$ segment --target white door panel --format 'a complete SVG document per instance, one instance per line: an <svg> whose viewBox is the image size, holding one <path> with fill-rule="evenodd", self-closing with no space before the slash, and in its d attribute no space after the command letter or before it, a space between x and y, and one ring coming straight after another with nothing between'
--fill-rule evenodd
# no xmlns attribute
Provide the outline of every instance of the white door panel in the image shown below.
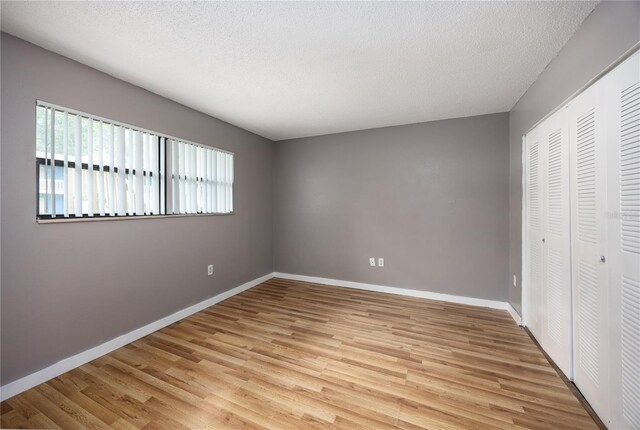
<svg viewBox="0 0 640 430"><path fill-rule="evenodd" d="M558 366L571 379L573 375L572 351L571 266L570 217L569 145L568 140L567 108L562 108L544 121L542 129L542 140L544 148L546 177L544 202L546 227L544 230L545 280L543 284L544 316L544 332L541 345Z"/></svg>
<svg viewBox="0 0 640 430"><path fill-rule="evenodd" d="M609 318L607 265L602 260L606 253L606 228L605 224L607 167L606 162L606 126L603 82L599 81L571 102L568 109L571 189L571 224L574 346L574 381L585 397L603 421L607 423L609 412L609 367L608 360Z"/></svg>
<svg viewBox="0 0 640 430"><path fill-rule="evenodd" d="M544 258L542 242L543 216L543 176L544 172L539 129L535 129L526 136L526 185L527 211L526 215L527 233L526 237L528 257L527 265L528 281L527 296L527 326L540 343L542 337L542 316L544 312L543 307L542 294L543 288L542 284L544 279L543 272L543 262Z"/></svg>
<svg viewBox="0 0 640 430"><path fill-rule="evenodd" d="M526 136L526 188L527 210L526 214L527 266L528 283L525 315L528 327L534 336L553 360L567 376L572 377L571 281L569 159L567 115L566 109L562 109L544 121Z"/></svg>
<svg viewBox="0 0 640 430"><path fill-rule="evenodd" d="M611 429L640 429L640 54L636 53L606 76L607 120L610 125L607 135L608 193L608 254L611 324L610 339L611 361L610 369L611 385Z"/></svg>

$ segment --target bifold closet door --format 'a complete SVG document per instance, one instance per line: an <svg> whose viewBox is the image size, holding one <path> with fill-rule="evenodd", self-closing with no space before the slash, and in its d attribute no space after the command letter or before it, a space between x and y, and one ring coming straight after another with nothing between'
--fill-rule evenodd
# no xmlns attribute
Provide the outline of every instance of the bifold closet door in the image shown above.
<svg viewBox="0 0 640 430"><path fill-rule="evenodd" d="M572 377L571 269L569 152L567 110L561 109L541 123L526 136L526 184L527 212L526 217L528 286L527 291L526 324L543 348L566 375Z"/></svg>
<svg viewBox="0 0 640 430"><path fill-rule="evenodd" d="M607 217L609 253L607 261L609 271L610 335L610 376L611 380L610 415L610 429L640 429L640 53L636 53L615 69L603 79L606 83L607 124L608 206Z"/></svg>
<svg viewBox="0 0 640 430"><path fill-rule="evenodd" d="M526 219L527 267L526 267L528 283L526 303L527 303L526 324L533 335L541 342L543 329L543 304L542 295L543 291L544 271L543 262L545 258L542 240L543 236L543 223L544 214L543 199L544 191L543 187L544 173L544 167L541 150L541 137L539 127L527 134L525 142L526 187L525 192L527 200L526 209L527 207Z"/></svg>
<svg viewBox="0 0 640 430"><path fill-rule="evenodd" d="M543 331L541 345L558 366L570 379L573 375L572 360L572 311L571 288L570 195L568 126L567 109L562 108L544 121L541 129L546 177L544 189L544 225L542 242L544 259L543 306Z"/></svg>
<svg viewBox="0 0 640 430"><path fill-rule="evenodd" d="M526 136L526 260L527 288L525 321L544 349L566 375L573 380L594 409L611 430L640 430L640 52L629 58L539 125Z"/></svg>
<svg viewBox="0 0 640 430"><path fill-rule="evenodd" d="M609 413L609 365L608 361L609 341L608 275L606 259L607 247L605 218L607 169L606 156L605 86L602 80L596 83L568 104L569 140L571 167L571 221L573 308L574 358L574 382L602 420L607 423Z"/></svg>

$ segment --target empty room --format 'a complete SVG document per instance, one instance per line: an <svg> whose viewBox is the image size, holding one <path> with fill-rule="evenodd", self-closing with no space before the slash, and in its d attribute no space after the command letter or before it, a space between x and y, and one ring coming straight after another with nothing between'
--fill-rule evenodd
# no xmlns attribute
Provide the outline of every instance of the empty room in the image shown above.
<svg viewBox="0 0 640 430"><path fill-rule="evenodd" d="M640 430L640 1L0 1L0 428L65 429L384 429Z"/></svg>

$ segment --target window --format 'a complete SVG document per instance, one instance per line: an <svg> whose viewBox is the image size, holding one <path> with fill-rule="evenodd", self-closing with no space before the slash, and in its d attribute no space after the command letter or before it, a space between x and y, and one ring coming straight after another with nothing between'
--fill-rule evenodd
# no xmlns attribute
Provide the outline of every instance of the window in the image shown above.
<svg viewBox="0 0 640 430"><path fill-rule="evenodd" d="M168 140L171 146L172 172L171 178L172 182L172 213L176 214L195 213L233 213L233 154L220 150L192 144L177 140Z"/></svg>
<svg viewBox="0 0 640 430"><path fill-rule="evenodd" d="M161 134L42 102L36 104L36 171L37 197L36 214L38 219L155 216L178 214L233 213L233 153L168 137Z"/></svg>

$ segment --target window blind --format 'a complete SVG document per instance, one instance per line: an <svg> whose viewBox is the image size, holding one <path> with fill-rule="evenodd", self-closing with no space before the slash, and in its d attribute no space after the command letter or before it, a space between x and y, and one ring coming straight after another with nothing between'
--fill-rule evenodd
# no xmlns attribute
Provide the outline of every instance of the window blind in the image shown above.
<svg viewBox="0 0 640 430"><path fill-rule="evenodd" d="M159 134L151 131L39 101L36 106L36 150L37 218L119 217L144 215L233 213L234 153Z"/></svg>
<svg viewBox="0 0 640 430"><path fill-rule="evenodd" d="M36 108L36 173L38 181L38 195L37 216L42 217L74 217L156 215L164 213L162 201L164 168L161 158L164 142L160 136L151 132L39 102Z"/></svg>
<svg viewBox="0 0 640 430"><path fill-rule="evenodd" d="M225 151L179 140L170 139L169 143L171 148L171 165L170 169L171 185L171 214L216 213L226 214L233 213L234 154Z"/></svg>

